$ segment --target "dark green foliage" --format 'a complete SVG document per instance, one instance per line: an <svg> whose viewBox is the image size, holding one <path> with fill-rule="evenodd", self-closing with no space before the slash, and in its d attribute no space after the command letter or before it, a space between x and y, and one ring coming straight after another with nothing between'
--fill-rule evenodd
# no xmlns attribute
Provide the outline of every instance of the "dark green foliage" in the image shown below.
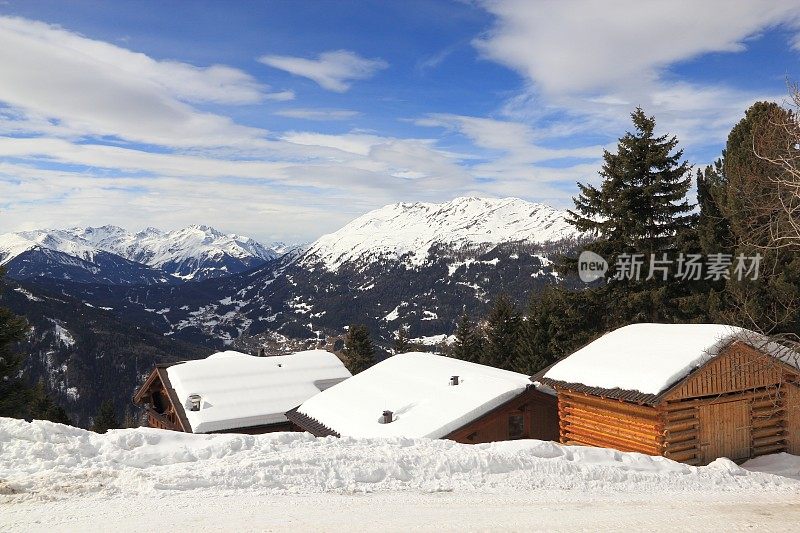
<svg viewBox="0 0 800 533"><path fill-rule="evenodd" d="M655 119L645 115L641 108L637 108L631 115L635 131L620 138L617 153L605 152L601 175L603 182L599 189L591 185L578 184L581 193L574 199L575 211L569 211L570 221L577 229L597 235L598 240L592 247L608 260L623 252L655 253L674 249L675 236L690 228L693 218L690 214L692 208L686 198L691 182L690 165L685 161L681 162L682 150L674 151L679 141L673 136L654 136Z"/></svg>
<svg viewBox="0 0 800 533"><path fill-rule="evenodd" d="M394 354L405 353L413 350L413 346L409 338L409 329L406 325L401 325L396 334L395 339L393 345L393 350Z"/></svg>
<svg viewBox="0 0 800 533"><path fill-rule="evenodd" d="M42 420L46 420L63 424L71 425L72 422L65 410L60 406L54 403L45 390L44 384L41 380L32 388L28 415L31 419Z"/></svg>
<svg viewBox="0 0 800 533"><path fill-rule="evenodd" d="M24 417L29 399L29 391L22 379L22 367L25 358L17 349L17 343L23 340L28 329L28 325L24 318L15 315L8 308L0 308L0 416L17 417ZM5 272L0 267L0 283Z"/></svg>
<svg viewBox="0 0 800 533"><path fill-rule="evenodd" d="M482 364L510 370L514 367L522 316L514 304L506 294L501 294L495 302L487 318L486 335L486 344L482 354Z"/></svg>
<svg viewBox="0 0 800 533"><path fill-rule="evenodd" d="M360 324L354 324L349 327L345 342L344 354L346 358L346 365L349 371L354 375L363 371L375 364L375 351L370 336L369 330L366 325Z"/></svg>
<svg viewBox="0 0 800 533"><path fill-rule="evenodd" d="M112 400L104 400L101 404L97 413L93 420L92 426L91 430L100 433L105 433L111 429L119 429L121 425L117 417L117 414Z"/></svg>
<svg viewBox="0 0 800 533"><path fill-rule="evenodd" d="M555 287L550 287L537 296L531 298L526 317L520 329L515 366L515 370L522 373L532 374L576 350L593 338L602 333L603 323L598 319L602 316L601 307L596 300L597 290L593 289L577 292L571 292Z"/></svg>
<svg viewBox="0 0 800 533"><path fill-rule="evenodd" d="M728 138L723 166L725 181L717 193L719 209L729 225L734 255L754 256L758 252L762 257L758 280L738 279L734 276L726 282L715 319L771 333L797 333L800 329L800 310L797 305L800 295L800 251L791 247L775 247L773 240L779 229L788 223L782 204L792 201L784 195L792 194L782 189L775 180L780 179L785 170L757 155L753 147L759 150L759 155L774 159L781 157L786 149L793 144L790 133L780 125L793 119L792 114L775 103L759 102L749 108L744 117L732 130Z"/></svg>
<svg viewBox="0 0 800 533"><path fill-rule="evenodd" d="M484 342L482 337L477 329L470 319L466 312L461 315L457 326L455 336L455 340L450 348L449 356L459 359L477 363L481 361Z"/></svg>

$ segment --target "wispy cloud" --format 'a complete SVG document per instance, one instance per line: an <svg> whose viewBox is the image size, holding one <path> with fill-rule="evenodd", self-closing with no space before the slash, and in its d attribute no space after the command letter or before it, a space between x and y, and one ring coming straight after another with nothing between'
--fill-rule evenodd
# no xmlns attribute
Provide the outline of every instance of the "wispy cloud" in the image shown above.
<svg viewBox="0 0 800 533"><path fill-rule="evenodd" d="M296 108L292 109L286 109L277 111L273 114L284 117L318 121L345 120L353 118L361 115L358 111L339 109L317 109Z"/></svg>
<svg viewBox="0 0 800 533"><path fill-rule="evenodd" d="M299 76L308 78L314 81L324 88L336 92L347 92L354 80L361 80L370 78L377 72L388 67L388 63L381 59L368 59L360 56L354 52L345 50L323 52L317 59L309 59L300 57L281 55L264 55L258 59L261 63L290 73Z"/></svg>

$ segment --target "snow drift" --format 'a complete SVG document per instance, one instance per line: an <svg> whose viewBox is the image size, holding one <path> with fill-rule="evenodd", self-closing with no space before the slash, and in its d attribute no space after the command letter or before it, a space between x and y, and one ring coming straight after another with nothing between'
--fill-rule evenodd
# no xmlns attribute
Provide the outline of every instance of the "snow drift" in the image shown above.
<svg viewBox="0 0 800 533"><path fill-rule="evenodd" d="M57 499L88 495L133 495L202 489L206 491L263 494L355 493L396 491L515 492L522 490L559 490L658 493L680 491L753 492L773 491L800 495L800 481L763 472L748 471L723 458L706 467L692 467L663 458L596 448L573 447L533 440L473 445L463 445L447 440L316 438L304 433L276 433L256 436L227 434L195 435L144 428L112 431L104 435L54 423L0 418L0 492L6 500ZM761 469L785 472L792 469L789 455L761 460Z"/></svg>

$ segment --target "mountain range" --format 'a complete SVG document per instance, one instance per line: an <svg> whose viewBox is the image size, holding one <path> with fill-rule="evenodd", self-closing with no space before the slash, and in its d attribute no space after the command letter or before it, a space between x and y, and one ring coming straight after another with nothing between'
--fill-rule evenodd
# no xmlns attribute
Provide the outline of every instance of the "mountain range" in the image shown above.
<svg viewBox="0 0 800 533"><path fill-rule="evenodd" d="M11 278L20 279L41 276L85 283L134 284L177 283L189 280L199 280L230 275L257 267L281 255L286 247L278 242L270 248L248 237L223 233L209 226L192 225L182 229L166 232L153 228L133 233L112 225L97 227L27 231L0 235L0 265L5 265Z"/></svg>
<svg viewBox="0 0 800 533"><path fill-rule="evenodd" d="M361 322L369 327L378 350L388 349L398 328L407 326L417 343L433 345L452 335L458 316L463 312L481 316L500 293L507 293L520 304L550 283L573 284L574 280L561 278L552 267L555 256L575 250L584 238L566 222L563 211L513 198L491 199L469 197L442 203L397 203L372 211L305 247L285 253L243 237L226 235L201 225L167 233L151 230L131 234L114 227L91 228L10 234L0 237L0 256L19 283L17 291L4 298L15 311L39 315L41 340L30 348L63 362L70 369L51 390L63 391L92 380L84 373L101 369L120 384L119 407L123 408L146 369L138 365L136 372L109 369L112 357L98 363L89 324L74 323L67 312L56 318L48 310L56 299L76 308L88 308L103 332L113 323L125 324L129 333L141 332L142 340L127 339L124 345L151 346L152 358L188 358L227 346L251 352L264 348L273 353L314 346L340 347L347 325ZM85 420L94 402L77 402L61 391L60 398L70 412ZM86 262L97 271L78 279L66 260ZM104 268L107 253L132 269L123 282L116 263ZM51 259L45 271L24 256L31 251ZM22 240L35 243L12 257L8 243ZM53 381L53 373L39 363L31 375ZM67 333L76 341L68 347L62 340Z"/></svg>

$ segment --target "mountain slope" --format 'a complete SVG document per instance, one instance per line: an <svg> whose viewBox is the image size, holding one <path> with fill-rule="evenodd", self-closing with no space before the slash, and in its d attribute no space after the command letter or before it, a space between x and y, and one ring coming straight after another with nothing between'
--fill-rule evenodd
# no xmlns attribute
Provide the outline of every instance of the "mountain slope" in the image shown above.
<svg viewBox="0 0 800 533"><path fill-rule="evenodd" d="M151 228L132 234L113 226L105 226L98 228L77 228L70 230L78 239L92 244L100 249L114 253L132 261L148 265L182 279L200 280L233 274L254 268L278 256L278 252L259 243L251 238L233 234L225 234L211 227L202 225L192 225L182 229L166 232Z"/></svg>
<svg viewBox="0 0 800 533"><path fill-rule="evenodd" d="M130 402L134 391L157 362L172 362L203 357L209 354L209 349L172 339L141 324L137 325L106 310L93 307L63 294L52 294L31 283L5 280L0 291L0 307L8 307L16 314L24 316L31 327L29 334L17 349L26 354L25 375L32 384L41 379L54 399L65 408L75 423L86 426L103 400L112 399L120 416L127 409L132 409Z"/></svg>
<svg viewBox="0 0 800 533"><path fill-rule="evenodd" d="M396 259L418 266L426 260L432 248L437 245L457 250L478 246L497 245L510 242L541 243L577 237L578 233L565 220L564 213L546 205L527 202L516 198L494 199L470 197L462 197L442 204L422 203L401 203L388 205L361 216L334 233L322 237L311 245L302 262L307 265L319 262L332 271L348 263L364 263L380 259Z"/></svg>
<svg viewBox="0 0 800 533"><path fill-rule="evenodd" d="M268 248L248 237L222 233L208 226L193 226L169 232L150 228L134 234L115 226L104 226L61 230L40 230L0 235L0 265L8 265L10 275L18 279L42 276L88 283L134 284L176 283L185 280L199 280L230 275L255 268L280 255L289 247L279 243L280 251Z"/></svg>
<svg viewBox="0 0 800 533"><path fill-rule="evenodd" d="M390 346L392 336L401 325L410 326L412 337L432 339L451 334L461 311L482 315L497 296L505 291L522 305L530 295L553 283L574 284L574 280L561 278L554 272L553 261L558 255L576 249L581 241L563 220L563 214L551 208L514 199L504 200L459 199L445 204L396 204L365 215L334 234L318 239L305 254L282 256L255 270L223 278L175 286L119 287L94 285L78 287L67 282L47 281L52 291L70 293L95 306L113 308L114 313L176 338L208 345L298 347L336 340L350 323L367 323L380 346ZM369 234L365 228L376 228Z"/></svg>

